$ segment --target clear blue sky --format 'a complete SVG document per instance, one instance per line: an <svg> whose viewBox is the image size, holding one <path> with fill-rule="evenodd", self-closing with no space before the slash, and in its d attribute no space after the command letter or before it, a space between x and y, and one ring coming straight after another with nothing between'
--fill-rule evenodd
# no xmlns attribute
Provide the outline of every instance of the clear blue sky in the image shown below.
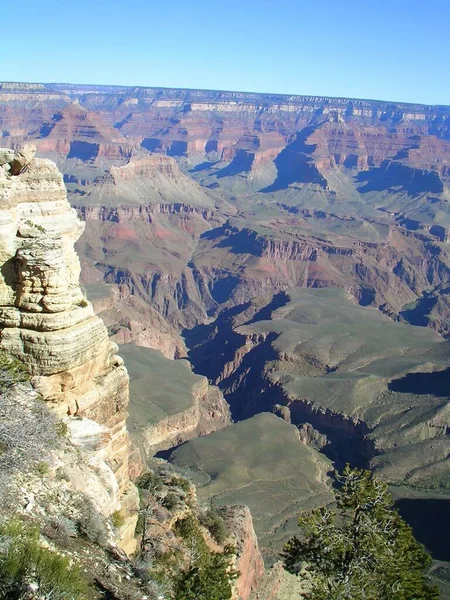
<svg viewBox="0 0 450 600"><path fill-rule="evenodd" d="M121 0L23 0L2 6L1 31L0 80L180 87L356 97L450 105L450 0L309 0Z"/></svg>

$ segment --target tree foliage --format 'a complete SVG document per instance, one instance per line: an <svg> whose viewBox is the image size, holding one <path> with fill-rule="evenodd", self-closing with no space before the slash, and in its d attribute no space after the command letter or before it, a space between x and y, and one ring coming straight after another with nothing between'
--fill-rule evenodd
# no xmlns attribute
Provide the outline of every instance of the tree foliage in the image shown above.
<svg viewBox="0 0 450 600"><path fill-rule="evenodd" d="M175 600L226 600L232 598L232 581L239 575L232 567L235 551L232 546L225 546L223 552L214 552L209 549L201 533L198 522L191 516L183 519L177 523L176 531L184 540L191 552L190 564L187 570L181 573L175 585Z"/></svg>
<svg viewBox="0 0 450 600"><path fill-rule="evenodd" d="M215 506L211 503L207 510L199 516L200 523L209 530L215 541L219 544L223 544L226 540L228 536L228 531L224 520L217 506Z"/></svg>
<svg viewBox="0 0 450 600"><path fill-rule="evenodd" d="M222 553L210 553L207 560L201 563L194 562L187 572L182 575L176 587L176 600L226 600L232 598L232 587L231 583L236 575L231 566L235 550L231 547L226 547Z"/></svg>
<svg viewBox="0 0 450 600"><path fill-rule="evenodd" d="M285 546L283 555L285 567L290 573L303 574L308 591L305 598L312 600L433 600L440 598L437 589L428 583L426 572L431 560L424 547L415 540L411 529L403 520L395 509L386 484L378 479L369 471L352 469L347 465L342 474L337 476L341 486L336 495L336 511L324 506L299 516L299 525L302 530L302 537L294 536Z"/></svg>

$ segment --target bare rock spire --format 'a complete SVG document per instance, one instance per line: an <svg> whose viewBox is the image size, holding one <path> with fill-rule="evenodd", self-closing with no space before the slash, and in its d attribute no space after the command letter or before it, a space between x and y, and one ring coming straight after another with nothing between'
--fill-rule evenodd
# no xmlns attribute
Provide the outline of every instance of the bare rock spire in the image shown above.
<svg viewBox="0 0 450 600"><path fill-rule="evenodd" d="M86 423L86 431L91 432L93 421L101 426L102 432L99 450L116 476L119 491L129 504L135 504L129 474L132 451L126 423L129 394L129 377L122 360L117 354L117 346L110 341L103 321L96 316L79 283L80 263L73 246L84 230L84 224L68 203L61 173L52 161L33 158L33 149L25 145L12 159L10 172L4 169L0 182L0 346L18 357L28 366L34 385L59 415L81 418L67 424L80 444L83 437L83 418Z"/></svg>

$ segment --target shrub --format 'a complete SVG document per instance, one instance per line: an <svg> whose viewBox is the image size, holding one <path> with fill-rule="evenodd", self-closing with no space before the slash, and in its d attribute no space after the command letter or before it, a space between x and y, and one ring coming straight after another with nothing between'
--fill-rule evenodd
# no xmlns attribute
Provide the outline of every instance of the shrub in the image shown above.
<svg viewBox="0 0 450 600"><path fill-rule="evenodd" d="M1 597L14 599L31 596L30 591L37 588L39 598L50 597L54 600L73 600L86 598L87 588L87 583L81 575L79 567L71 562L68 558L50 550L39 546L39 530L37 526L27 525L14 518L1 526L0 531L1 548L0 553L0 589Z"/></svg>
<svg viewBox="0 0 450 600"><path fill-rule="evenodd" d="M113 525L115 528L119 528L124 524L125 520L125 518L122 512L123 511L118 510L114 512L113 512L111 516L111 520Z"/></svg>
<svg viewBox="0 0 450 600"><path fill-rule="evenodd" d="M211 504L206 513L200 515L199 520L202 525L208 529L215 540L219 544L223 544L228 536L228 531L224 520L218 508L212 504Z"/></svg>
<svg viewBox="0 0 450 600"><path fill-rule="evenodd" d="M213 553L208 551L207 559L202 564L198 560L194 560L189 569L180 576L175 586L175 596L177 600L228 600L232 598L232 581L239 575L231 566L234 556L234 548L227 546L223 553Z"/></svg>
<svg viewBox="0 0 450 600"><path fill-rule="evenodd" d="M174 492L171 491L167 493L167 494L162 500L162 505L169 510L173 510L174 509L178 506L179 502L179 496Z"/></svg>
<svg viewBox="0 0 450 600"><path fill-rule="evenodd" d="M172 548L163 551L161 550L157 553L154 551L146 554L145 559L140 561L136 569L142 579L147 582L153 581L159 584L160 589L168 589L173 587L173 584L179 575L183 561L181 553Z"/></svg>
<svg viewBox="0 0 450 600"><path fill-rule="evenodd" d="M0 353L0 392L11 387L17 383L23 383L29 381L29 375L25 366L22 362L1 350Z"/></svg>
<svg viewBox="0 0 450 600"><path fill-rule="evenodd" d="M39 475L44 476L48 474L50 470L48 463L44 461L41 461L37 463L36 467L36 471Z"/></svg>
<svg viewBox="0 0 450 600"><path fill-rule="evenodd" d="M46 233L46 229L42 226L30 220L26 220L25 222L28 226L36 228L39 232L44 233Z"/></svg>
<svg viewBox="0 0 450 600"><path fill-rule="evenodd" d="M105 521L95 508L91 502L86 499L86 503L81 508L81 515L78 520L78 526L79 532L93 542L102 547L106 547L109 542L109 533Z"/></svg>
<svg viewBox="0 0 450 600"><path fill-rule="evenodd" d="M136 535L134 536L140 536L143 534L145 525L145 518L144 514L140 513L139 512L138 519L136 525L134 534Z"/></svg>
<svg viewBox="0 0 450 600"><path fill-rule="evenodd" d="M136 483L139 489L144 489L152 493L156 491L160 491L163 486L161 478L152 471L147 471L149 472L143 474L137 481Z"/></svg>
<svg viewBox="0 0 450 600"><path fill-rule="evenodd" d="M68 434L69 429L67 424L64 421L60 421L55 424L55 428L58 435L62 437L66 437Z"/></svg>
<svg viewBox="0 0 450 600"><path fill-rule="evenodd" d="M13 385L10 389L1 390L0 415L0 504L5 509L9 504L13 510L16 503L13 481L17 472L43 474L48 470L43 466L51 461L50 455L52 450L60 446L63 440L56 430L57 419L46 404L38 398L35 392L27 387Z"/></svg>
<svg viewBox="0 0 450 600"><path fill-rule="evenodd" d="M154 581L150 581L145 585L145 589L147 593L149 600L161 600L167 598L167 586L160 582Z"/></svg>
<svg viewBox="0 0 450 600"><path fill-rule="evenodd" d="M205 541L203 538L199 524L194 515L190 515L178 520L175 524L174 529L175 533L185 541L188 545L192 545L193 541L202 551L207 551L207 546Z"/></svg>
<svg viewBox="0 0 450 600"><path fill-rule="evenodd" d="M191 489L191 485L189 481L185 478L178 476L173 476L170 482L170 485L174 487L178 487L179 488L185 492L185 494L189 494Z"/></svg>
<svg viewBox="0 0 450 600"><path fill-rule="evenodd" d="M43 532L47 537L56 541L60 545L66 547L69 543L71 538L75 538L78 534L78 530L75 522L68 518L62 515L49 519Z"/></svg>

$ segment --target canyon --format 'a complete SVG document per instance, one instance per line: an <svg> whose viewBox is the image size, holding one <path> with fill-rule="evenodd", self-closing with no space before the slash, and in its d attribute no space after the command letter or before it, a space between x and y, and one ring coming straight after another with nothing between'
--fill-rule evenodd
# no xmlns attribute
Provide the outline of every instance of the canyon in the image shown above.
<svg viewBox="0 0 450 600"><path fill-rule="evenodd" d="M234 541L233 567L246 569L233 585L233 597L247 599L264 569L248 508L227 506L224 539L216 544L205 526L201 529L202 508L198 503L195 488L187 481L162 469L151 472L145 459L150 447L154 450L160 442L181 443L180 430L188 436L210 432L229 423L229 410L219 389L210 387L205 377L192 375L185 361L188 400L184 408L172 398L142 407L146 420L155 421L150 432L140 418L136 421L144 439L150 436L150 443L136 447L130 440L128 410L130 395L128 371L102 320L95 313L79 283L81 266L73 246L85 227L67 200L61 172L51 160L34 158L35 148L29 144L16 153L1 150L0 180L1 266L0 289L0 467L2 520L18 523L17 518L38 524L56 556L67 556L68 546L71 563L83 564L98 594L108 592L115 598L142 598L146 580L136 575L137 566L130 561L150 561L157 540L166 553L171 553L170 539L180 553L180 545L174 532L177 524L188 518L195 523L204 544L216 553L226 552L225 540ZM140 516L152 543L148 548L142 534L135 533ZM155 498L154 489L145 487L150 479L166 492ZM129 586L123 586L117 564L128 573ZM164 406L164 418L152 418ZM161 514L166 494L171 500ZM161 511L156 523L152 517L155 510ZM135 357L139 347L134 347L129 356ZM174 396L178 389L169 389ZM170 360L160 355L162 362Z"/></svg>
<svg viewBox="0 0 450 600"><path fill-rule="evenodd" d="M15 149L25 141L34 141L40 154L55 161L64 174L70 201L88 224L78 248L82 256L84 284L113 283L143 300L179 331L201 323L227 306L238 304L253 296L299 286L338 286L347 289L359 303L378 307L386 314L447 333L448 275L450 116L449 108L344 99L278 96L207 91L44 84L2 84L0 91L0 121L4 143Z"/></svg>
<svg viewBox="0 0 450 600"><path fill-rule="evenodd" d="M85 223L85 229L71 220L85 293L75 286L70 299L36 297L37 289L21 291L7 315L12 327L25 329L36 304L76 305L77 323L96 323L90 301L131 373L128 429L134 444L149 458L157 452L196 481L200 498L250 505L263 554L268 565L294 528L297 511L330 501L327 472L348 462L371 468L392 485L400 504L412 494L417 506L427 499L444 503L450 498L448 474L450 291L450 108L378 101L213 91L50 84L4 84L0 84L0 144L16 151L25 143L35 143L39 156L54 161L62 173L71 207ZM123 369L102 329L94 348L117 371ZM34 225L35 213L22 217L19 239L47 237ZM279 473L278 461L302 465L301 486L293 485L286 471ZM9 240L10 252L26 253L26 243ZM28 343L38 347L51 317L39 320L43 333ZM274 496L273 505L254 501L253 493ZM47 185L62 191L48 165ZM21 354L14 329L7 347ZM34 187L33 167L19 176ZM433 547L433 554L445 563L450 557ZM276 440L286 445L286 455L277 455ZM50 365L40 379L55 381ZM227 461L232 447L236 447L236 463ZM289 499L292 485L301 501ZM424 529L416 512L413 526ZM15 230L5 221L5 235ZM57 407L59 397L49 394Z"/></svg>

